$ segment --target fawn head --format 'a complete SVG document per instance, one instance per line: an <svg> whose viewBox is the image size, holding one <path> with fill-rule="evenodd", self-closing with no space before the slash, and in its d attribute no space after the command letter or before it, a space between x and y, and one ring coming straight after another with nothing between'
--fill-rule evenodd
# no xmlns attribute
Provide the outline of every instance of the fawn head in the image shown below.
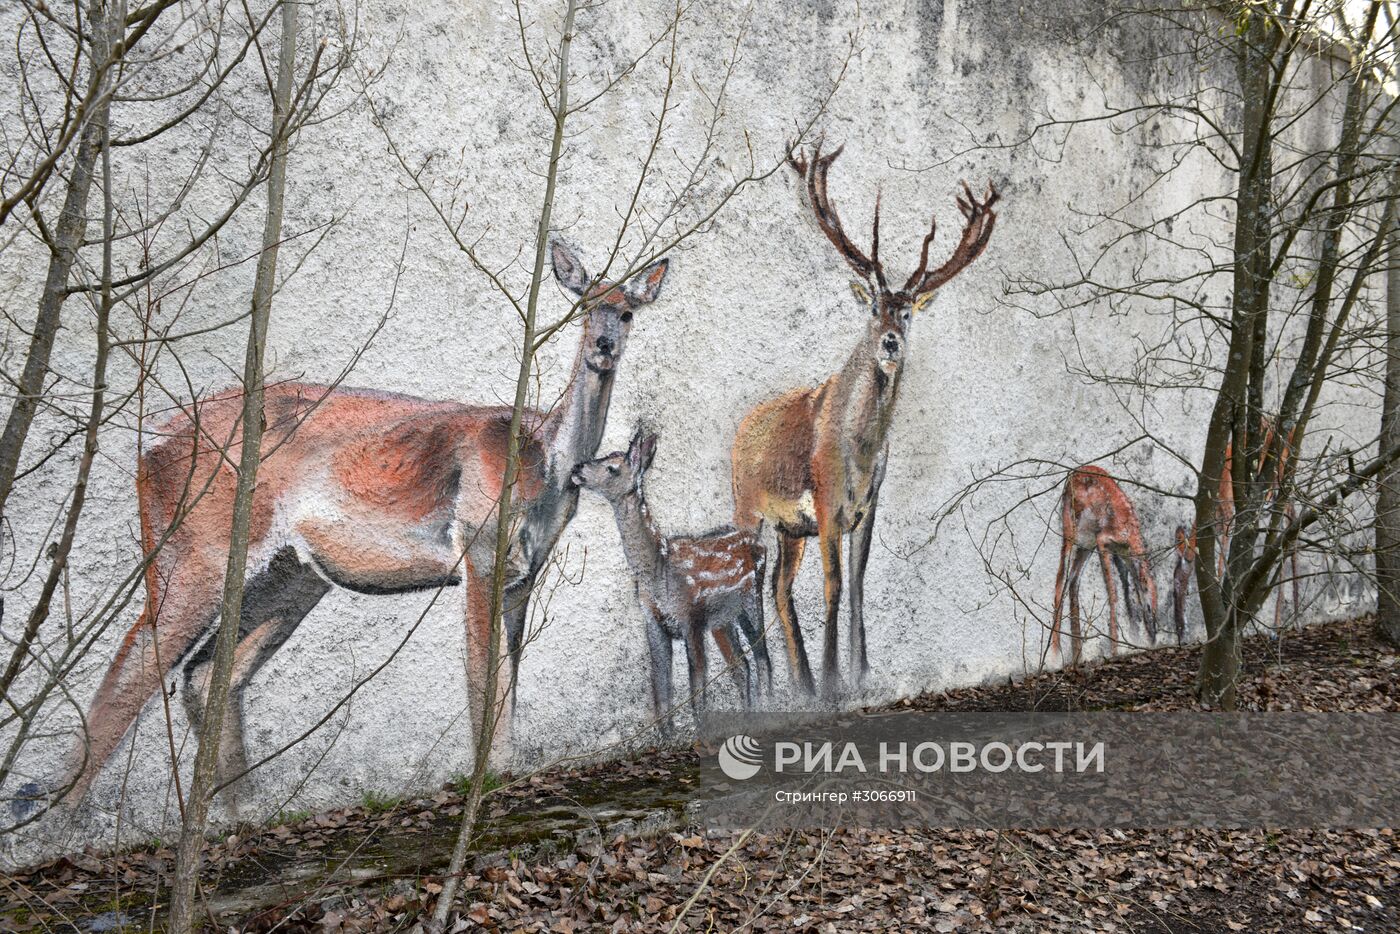
<svg viewBox="0 0 1400 934"><path fill-rule="evenodd" d="M611 373L623 351L631 326L634 310L652 302L658 297L668 269L668 258L660 259L620 284L609 280L595 280L589 276L574 250L561 239L555 238L550 243L551 264L558 283L581 299L584 312L584 360L589 369L600 374Z"/></svg>
<svg viewBox="0 0 1400 934"><path fill-rule="evenodd" d="M868 256L844 232L839 215L828 194L828 174L831 165L842 152L843 146L823 157L819 142L809 158L790 153L787 164L805 180L807 201L820 227L858 277L852 280L852 291L868 314L865 343L879 369L887 375L897 372L903 365L911 320L933 297L939 288L957 275L985 250L997 218L992 208L1001 196L990 182L984 198L979 202L965 183L956 201L966 223L960 241L951 258L935 270L928 271L929 248L936 231L936 220L932 221L922 244L919 266L900 289L890 287L879 256L880 198L876 198L870 250Z"/></svg>
<svg viewBox="0 0 1400 934"><path fill-rule="evenodd" d="M640 491L645 472L650 466L655 454L658 438L657 434L645 432L638 427L627 450L614 452L605 456L577 465L571 473L572 482L581 488L598 493L610 502L615 503L632 493Z"/></svg>

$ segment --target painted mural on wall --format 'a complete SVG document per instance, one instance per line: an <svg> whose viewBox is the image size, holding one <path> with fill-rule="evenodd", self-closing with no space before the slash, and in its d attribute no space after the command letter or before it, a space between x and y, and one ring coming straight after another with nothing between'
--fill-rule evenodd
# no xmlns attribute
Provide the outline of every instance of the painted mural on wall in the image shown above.
<svg viewBox="0 0 1400 934"><path fill-rule="evenodd" d="M713 637L746 708L766 689L772 690L772 671L766 644L762 593L767 554L756 533L728 527L697 536L665 536L657 529L646 503L643 480L655 454L658 437L638 430L627 449L575 467L574 480L582 488L597 493L610 502L646 619L646 636L650 660L653 713L668 733L672 728L672 644L682 643L689 675L689 701L697 723L707 703L708 668L706 635Z"/></svg>
<svg viewBox="0 0 1400 934"><path fill-rule="evenodd" d="M1178 643L1185 642L1187 606L1197 553L1196 528L1193 524L1178 526L1174 534L1173 549L1175 556L1172 578L1172 610L1174 627ZM1232 443L1227 441L1216 500L1215 527L1217 542L1217 574L1223 573L1232 540L1235 516L1235 499ZM1279 461L1273 473L1263 506L1270 510L1279 499L1293 449L1291 434L1280 450ZM1280 565L1280 573L1287 564L1294 618L1300 612L1302 579L1299 570L1298 551L1296 545L1289 550L1286 562ZM1273 420L1262 415L1260 427L1263 433L1262 450L1268 450L1273 443L1275 430ZM1283 626L1284 600L1280 597L1274 601L1274 632L1279 632ZM1282 503L1281 514L1291 523L1296 517L1296 505L1286 498Z"/></svg>
<svg viewBox="0 0 1400 934"><path fill-rule="evenodd" d="M486 603L511 413L510 407L434 401L374 390L284 382L267 388L264 457L254 504L247 581L217 779L221 785L247 770L244 695L247 684L334 586L369 594L390 594L460 586L464 593L469 701L481 698L488 674L489 615ZM233 391L202 400L158 431L159 438L139 459L137 484L144 549L155 556L146 574L147 603L110 666L86 715L87 742L72 751L70 774L51 786L78 802L171 671L183 671L182 698L192 723L198 726L228 552L236 476L221 460L238 442L241 392ZM637 310L659 298L669 261L659 260L622 285L590 278L573 248L556 239L549 248L557 282L582 301L584 324L567 391L551 411L528 413L516 496L525 516L513 531L504 619L511 665L499 665L500 695L509 699L521 649L531 588L578 504L573 468L594 455L603 433L616 372ZM22 813L47 792L33 783L22 789L13 806ZM509 713L499 719L496 748L509 755Z"/></svg>
<svg viewBox="0 0 1400 934"><path fill-rule="evenodd" d="M1128 619L1140 625L1149 643L1155 640L1157 625L1157 595L1140 522L1132 502L1106 470L1097 465L1086 465L1069 473L1060 501L1062 547L1057 568L1049 651L1060 654L1063 602L1068 595L1072 665L1082 661L1082 634L1079 590L1082 572L1089 556L1096 553L1101 566L1105 590L1108 598L1110 652L1117 654L1120 645L1114 572L1121 584Z"/></svg>
<svg viewBox="0 0 1400 934"><path fill-rule="evenodd" d="M809 158L792 156L789 164L804 181L808 202L818 225L856 275L852 291L868 315L865 333L842 367L817 388L795 390L755 407L741 422L733 444L732 463L736 526L750 531L771 523L779 538L773 591L793 677L810 695L815 688L791 591L809 538L817 537L824 577L823 694L831 698L840 690L837 625L842 591L842 537L849 536L850 669L857 682L868 672L863 609L863 587L880 487L885 474L889 432L906 356L911 317L985 250L995 226L998 192L991 184L980 202L966 186L956 201L966 223L952 257L935 269L928 269L929 250L937 229L935 220L922 242L919 264L900 288L891 287L879 255L879 198L875 206L869 255L848 237L828 192L828 174L842 148L823 156L818 145Z"/></svg>
<svg viewBox="0 0 1400 934"><path fill-rule="evenodd" d="M554 275L588 309L567 393L553 410L529 413L519 492L526 517L514 534L503 619L511 665L497 673L502 695L511 698L532 587L576 507L581 486L610 500L646 615L654 712L670 723L672 642L683 643L696 715L703 709L707 679L706 636L714 639L743 699L751 704L771 682L762 597L767 557L759 535L765 521L779 534L774 594L794 677L809 694L814 687L791 594L807 537L818 537L826 580L823 686L828 694L837 688L836 621L842 589L841 539L848 534L852 665L857 678L866 672L862 586L912 315L987 248L996 220L994 187L979 201L968 189L956 200L966 222L954 254L936 270L927 268L935 224L923 240L918 267L899 289L889 286L879 254L879 203L868 256L847 237L827 192L827 173L842 150L791 159L819 226L858 276L852 290L869 315L864 335L844 365L819 387L792 392L755 408L741 423L733 447L734 528L694 537L664 537L649 519L642 484L657 438L638 434L629 450L591 461L604 430L615 374L636 309L657 300L669 266L663 259L624 285L592 280L574 250L556 239L550 247ZM469 702L481 696L488 675L487 575L506 454L510 409L421 399L387 392L291 382L267 389L266 455L255 505L247 585L217 778L234 801L238 777L248 770L244 695L247 685L334 586L377 595L459 586L464 592ZM144 548L155 557L147 572L148 605L128 633L88 709L86 743L72 754L71 773L52 785L80 799L171 671L182 672L181 696L192 724L200 724L228 544L235 477L221 462L222 452L238 444L241 395L235 390L202 400L162 429L140 459L137 482ZM496 728L497 759L509 761L509 710ZM43 797L44 788L25 787L17 805Z"/></svg>
<svg viewBox="0 0 1400 934"><path fill-rule="evenodd" d="M673 642L683 644L694 716L702 716L708 680L707 637L714 640L744 702L752 705L772 683L762 593L768 563L762 529L771 524L779 545L773 594L794 680L808 695L816 691L791 593L808 538L817 537L824 575L823 694L839 691L836 624L843 587L842 538L847 537L852 674L859 680L867 671L862 588L912 317L986 249L995 225L999 194L991 184L980 200L967 188L955 199L965 224L950 259L930 270L928 254L938 228L931 222L914 272L897 288L889 284L879 253L879 199L868 255L847 236L827 190L829 171L842 149L823 155L819 147L808 157L789 157L819 227L857 276L851 287L867 318L863 335L843 365L819 387L791 391L752 409L739 426L732 448L733 526L700 536L663 536L650 519L643 484L658 438L638 432L628 450L593 460L605 426L616 371L637 309L658 299L669 266L664 258L623 284L592 279L574 250L556 238L549 247L554 276L587 310L568 388L557 406L527 414L518 497L525 517L513 534L504 607L507 665L494 674L507 705L492 743L496 764L509 763L511 706L532 588L575 510L580 489L594 490L610 502L647 621L653 712L671 729ZM245 687L332 588L384 595L452 587L463 590L469 703L479 709L488 672L488 582L509 430L510 408L435 401L387 392L290 382L267 388L265 458L255 503L247 585L216 780L235 803L238 779L249 767L245 730ZM148 604L123 641L87 712L87 742L73 751L69 773L47 789L31 784L21 790L16 809L67 786L67 801L79 801L170 673L180 671L182 701L196 730L201 720L229 539L235 476L220 460L238 442L241 396L236 389L203 400L158 431L159 439L140 456L137 484L144 548L155 557L147 573Z"/></svg>

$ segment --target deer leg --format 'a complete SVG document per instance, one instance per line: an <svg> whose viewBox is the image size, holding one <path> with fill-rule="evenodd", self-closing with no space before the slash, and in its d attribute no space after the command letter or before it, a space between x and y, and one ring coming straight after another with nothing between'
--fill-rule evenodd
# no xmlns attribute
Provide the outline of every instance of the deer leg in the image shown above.
<svg viewBox="0 0 1400 934"><path fill-rule="evenodd" d="M683 621L689 671L690 704L697 729L701 727L703 714L708 702L707 677L707 655L705 638L707 627L703 614L696 610L692 610L688 620Z"/></svg>
<svg viewBox="0 0 1400 934"><path fill-rule="evenodd" d="M86 792L111 754L115 751L149 699L164 688L164 677L177 667L216 621L224 569L214 560L204 561L200 552L192 549L177 556L174 551L168 575L164 578L158 573L148 575L148 598L145 610L129 631L94 698L87 714L85 744L75 751L67 797L77 802Z"/></svg>
<svg viewBox="0 0 1400 934"><path fill-rule="evenodd" d="M1145 554L1137 554L1133 559L1137 572L1134 581L1136 585L1140 610L1143 615L1144 624L1151 644L1156 645L1159 618L1157 593L1152 575L1151 567Z"/></svg>
<svg viewBox="0 0 1400 934"><path fill-rule="evenodd" d="M1300 603L1300 586L1298 570L1298 555L1296 546L1289 549L1288 560L1291 570L1292 613L1296 629ZM1275 630L1281 632L1283 601L1281 592L1275 604ZM1291 501L1286 501L1284 505L1285 518L1291 523L1296 519L1296 511Z"/></svg>
<svg viewBox="0 0 1400 934"><path fill-rule="evenodd" d="M658 723L664 736L669 737L675 729L671 710L672 698L672 641L655 615L649 613L646 625L646 634L651 664L651 683L653 718Z"/></svg>
<svg viewBox="0 0 1400 934"><path fill-rule="evenodd" d="M734 626L728 624L714 628L712 636L718 648L745 709L751 709L753 705L752 671L744 653L736 650L734 642Z"/></svg>
<svg viewBox="0 0 1400 934"><path fill-rule="evenodd" d="M838 659L838 624L842 585L841 536L839 528L832 520L821 524L819 540L824 576L825 615L823 635L823 677L822 694L825 699L834 699L840 693L840 679Z"/></svg>
<svg viewBox="0 0 1400 934"><path fill-rule="evenodd" d="M249 769L245 732L245 693L248 684L266 662L277 652L331 587L310 565L299 561L294 550L288 547L275 555L266 568L247 583L231 675L229 700L220 734L219 756L216 767L216 784L222 786L238 778ZM214 639L210 637L184 666L185 686L182 696L192 723L202 730L203 708L200 700L207 695ZM238 806L238 783L225 789L226 804L236 813Z"/></svg>
<svg viewBox="0 0 1400 934"><path fill-rule="evenodd" d="M757 685L759 696L765 691L772 693L772 666L767 646L766 625L762 596L766 569L766 552L759 546L755 561L754 580L744 597L744 607L740 617L740 623L749 642L751 652L756 667Z"/></svg>
<svg viewBox="0 0 1400 934"><path fill-rule="evenodd" d="M786 535L779 530L777 568L773 581L773 590L778 618L784 634L788 653L790 673L799 687L809 695L815 694L815 687L804 646L792 593L794 582L801 564L806 545L806 538Z"/></svg>
<svg viewBox="0 0 1400 934"><path fill-rule="evenodd" d="M1079 589L1081 574L1090 552L1086 549L1072 545L1073 555L1066 585L1069 592L1069 605L1071 652L1071 667L1077 667L1082 659L1082 642Z"/></svg>
<svg viewBox="0 0 1400 934"><path fill-rule="evenodd" d="M755 699L762 695L766 678L767 686L771 691L771 669L767 655L763 630L761 600L756 598L759 591L743 594L742 604L735 618L735 624L749 648L745 659L746 665L750 663L753 676L753 695ZM730 627L731 638L735 627Z"/></svg>
<svg viewBox="0 0 1400 934"><path fill-rule="evenodd" d="M478 750L485 745L489 767L499 771L510 765L510 667L508 657L508 640L503 626L493 637L489 602L490 580L476 573L476 562L469 558L465 563L462 585L465 591L467 642L467 679L468 701L473 731ZM486 703L487 687L494 681L495 687L494 698L490 704Z"/></svg>
<svg viewBox="0 0 1400 934"><path fill-rule="evenodd" d="M1178 645L1184 644L1186 624L1185 616L1186 610L1186 598L1189 591L1191 575L1191 568L1189 563L1179 558L1173 576L1173 619Z"/></svg>
<svg viewBox="0 0 1400 934"><path fill-rule="evenodd" d="M1110 655L1117 655L1119 646L1117 615L1117 589L1114 583L1111 566L1112 562L1109 551L1100 544L1098 551L1102 567L1104 583L1108 598L1109 612Z"/></svg>
<svg viewBox="0 0 1400 934"><path fill-rule="evenodd" d="M1139 623L1145 631L1146 621L1142 609L1141 594L1135 586L1127 561L1123 556L1109 553L1123 592L1125 613L1128 623Z"/></svg>
<svg viewBox="0 0 1400 934"><path fill-rule="evenodd" d="M1297 548L1293 547L1290 551L1290 555L1292 602L1291 612L1295 629L1301 628L1300 619L1300 580L1298 568L1298 555Z"/></svg>
<svg viewBox="0 0 1400 934"><path fill-rule="evenodd" d="M867 510L851 533L848 545L850 621L850 667L859 686L869 670L863 616L863 583L873 535L876 501L872 496Z"/></svg>
<svg viewBox="0 0 1400 934"><path fill-rule="evenodd" d="M518 681L518 670L525 640L529 603L537 573L532 572L520 581L506 588L503 598L502 614L510 661L510 689L513 697Z"/></svg>
<svg viewBox="0 0 1400 934"><path fill-rule="evenodd" d="M1050 652L1057 654L1061 652L1060 642L1064 594L1067 574L1075 548L1071 532L1063 538L1056 578L1052 614L1052 623L1050 639ZM1077 609L1077 592L1071 592L1071 605ZM1078 579L1069 574L1071 586Z"/></svg>

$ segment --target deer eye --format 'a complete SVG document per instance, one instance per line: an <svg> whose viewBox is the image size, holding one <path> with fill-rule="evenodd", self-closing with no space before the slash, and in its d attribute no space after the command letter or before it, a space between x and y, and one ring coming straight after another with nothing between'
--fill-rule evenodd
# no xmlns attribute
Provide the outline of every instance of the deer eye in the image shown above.
<svg viewBox="0 0 1400 934"><path fill-rule="evenodd" d="M633 316L631 311L624 311L620 316L620 321L623 323L630 323Z"/></svg>
<svg viewBox="0 0 1400 934"><path fill-rule="evenodd" d="M612 475L617 475L619 472L619 468L612 465L607 465L607 471Z"/></svg>

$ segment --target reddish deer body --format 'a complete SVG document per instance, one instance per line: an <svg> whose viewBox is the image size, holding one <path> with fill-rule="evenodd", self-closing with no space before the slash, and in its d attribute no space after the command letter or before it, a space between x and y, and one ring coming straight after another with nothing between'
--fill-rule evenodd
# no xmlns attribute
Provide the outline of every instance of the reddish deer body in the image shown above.
<svg viewBox="0 0 1400 934"><path fill-rule="evenodd" d="M863 620L863 581L887 453L886 439L898 393L912 314L985 250L997 218L992 208L999 196L992 185L981 202L966 188L957 202L966 224L951 259L929 272L928 255L936 224L923 240L919 266L900 289L890 288L879 255L879 202L877 197L869 257L848 238L827 192L827 172L841 150L822 157L819 147L809 160L792 156L790 166L801 176L819 227L859 277L852 286L867 315L867 329L843 367L816 389L796 390L757 406L742 420L735 437L732 461L736 526L755 531L766 521L774 526L778 539L777 565L772 584L794 681L811 694L814 685L791 593L808 537L818 537L825 582L826 611L823 648L823 692L831 696L838 689L837 624L842 585L841 536L849 534L850 662L858 680L868 671Z"/></svg>
<svg viewBox="0 0 1400 934"><path fill-rule="evenodd" d="M656 299L668 267L663 259L625 285L591 281L570 249L556 241L550 253L557 279L585 302L584 331L567 392L550 413L528 412L522 430L520 478L514 496L522 516L511 545L504 606L506 645L497 657L513 662L488 672L489 592L497 511L507 453L511 409L422 400L392 393L291 383L267 387L265 451L254 502L247 588L219 766L220 784L246 770L242 703L245 686L333 585L376 595L461 585L465 591L469 700L479 743L487 678L496 677L505 715L499 718L497 760L508 755L510 697L531 586L577 506L577 490L570 481L572 467L594 455L603 431L616 365L623 351L634 309ZM89 749L73 769L71 796L81 796L170 671L184 664L187 707L198 722L204 677L199 676L218 617L236 479L228 453L239 447L240 390L204 399L160 431L161 440L140 456L138 482L144 548L150 553L168 532L147 577L148 602L102 682L87 718Z"/></svg>
<svg viewBox="0 0 1400 934"><path fill-rule="evenodd" d="M1233 443L1227 442L1216 504L1217 523L1216 560L1217 576L1223 576L1228 556L1236 513L1233 472ZM1174 577L1173 592L1174 615L1180 642L1184 637L1185 604L1196 557L1196 530L1183 527L1178 530L1177 562L1178 572ZM1292 455L1293 436L1291 431L1280 451L1264 502L1266 510L1279 500ZM1291 584L1294 614L1300 605L1300 584L1297 549L1292 548L1288 556L1291 572ZM1272 419L1263 416L1260 423L1265 435L1261 451L1267 453L1275 441L1275 428ZM1275 600L1274 628L1280 630L1282 623L1283 602L1281 597ZM1285 498L1281 508L1286 519L1291 521L1296 514L1293 502ZM1184 535L1188 540L1188 547L1184 549L1179 542Z"/></svg>
<svg viewBox="0 0 1400 934"><path fill-rule="evenodd" d="M1140 621L1151 640L1155 640L1157 599L1138 518L1130 500L1106 471L1094 464L1071 471L1061 498L1062 548L1056 579L1051 636L1051 651L1060 653L1060 632L1065 592L1068 588L1072 665L1081 662L1082 643L1080 625L1079 586L1084 563L1091 553L1098 552L1109 606L1109 631L1112 653L1118 651L1117 599L1113 572L1116 567L1123 589L1129 617Z"/></svg>
<svg viewBox="0 0 1400 934"><path fill-rule="evenodd" d="M706 705L708 676L704 635L711 633L748 708L766 685L771 687L771 667L766 645L761 597L767 554L755 533L729 528L697 536L663 536L652 521L645 499L643 480L656 451L657 436L637 432L627 452L617 452L574 468L575 483L599 494L612 504L624 549L647 620L647 639L650 653L653 709L667 733L672 728L671 697L672 642L684 643L689 670L690 702L697 724Z"/></svg>

